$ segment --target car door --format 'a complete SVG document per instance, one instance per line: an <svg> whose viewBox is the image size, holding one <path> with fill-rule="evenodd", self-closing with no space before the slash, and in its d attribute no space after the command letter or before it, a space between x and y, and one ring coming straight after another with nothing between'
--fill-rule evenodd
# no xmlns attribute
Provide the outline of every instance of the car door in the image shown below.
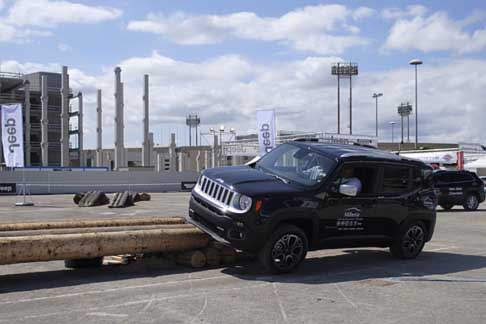
<svg viewBox="0 0 486 324"><path fill-rule="evenodd" d="M322 208L318 211L319 215L319 232L321 245L325 246L336 247L350 245L355 245L353 241L359 240L365 237L369 234L368 223L375 215L376 199L377 201L376 189L378 178L378 168L371 163L359 162L345 163L337 172L328 191L328 196ZM340 193L338 189L341 181L340 171L345 167L354 167L355 177L361 181L362 189L355 197L346 196Z"/></svg>
<svg viewBox="0 0 486 324"><path fill-rule="evenodd" d="M414 193L412 183L412 167L404 164L394 163L388 163L382 165L380 169L380 179L378 189L378 196L375 217L370 222L369 226L370 234L388 237L393 237L401 223L407 218L410 208L413 204Z"/></svg>

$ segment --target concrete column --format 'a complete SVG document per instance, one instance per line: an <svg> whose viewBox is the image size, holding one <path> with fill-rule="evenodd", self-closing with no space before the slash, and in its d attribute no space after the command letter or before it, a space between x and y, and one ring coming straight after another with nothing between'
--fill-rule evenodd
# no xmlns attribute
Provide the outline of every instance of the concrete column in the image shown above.
<svg viewBox="0 0 486 324"><path fill-rule="evenodd" d="M30 83L27 79L24 82L24 116L25 120L24 125L25 148L24 146L25 154L25 166L31 166L31 126L30 119L31 115L30 92Z"/></svg>
<svg viewBox="0 0 486 324"><path fill-rule="evenodd" d="M158 172L162 172L163 168L163 164L162 155L161 153L157 153L156 156L157 161L156 162L156 171Z"/></svg>
<svg viewBox="0 0 486 324"><path fill-rule="evenodd" d="M201 171L200 159L201 157L201 152L202 151L198 150L196 156L196 171L199 172Z"/></svg>
<svg viewBox="0 0 486 324"><path fill-rule="evenodd" d="M179 152L178 155L178 170L176 171L181 172L185 171L183 169L184 164L183 161L183 152Z"/></svg>
<svg viewBox="0 0 486 324"><path fill-rule="evenodd" d="M177 160L176 153L175 148L176 150L176 144L175 133L171 133L171 141L169 149L170 163L170 171L176 171L176 164Z"/></svg>
<svg viewBox="0 0 486 324"><path fill-rule="evenodd" d="M148 141L148 150L147 148L148 154L148 162L146 166L148 167L153 166L152 162L152 158L154 150L154 134L151 132L149 132Z"/></svg>
<svg viewBox="0 0 486 324"><path fill-rule="evenodd" d="M206 149L204 152L204 169L207 169L208 168L209 154L209 153Z"/></svg>
<svg viewBox="0 0 486 324"><path fill-rule="evenodd" d="M102 158L102 93L101 89L98 89L97 92L97 110L96 108L97 114L97 139L96 160L96 166L101 167L103 163Z"/></svg>
<svg viewBox="0 0 486 324"><path fill-rule="evenodd" d="M41 156L42 166L48 166L49 162L48 161L48 97L47 80L47 76L43 75L41 78Z"/></svg>
<svg viewBox="0 0 486 324"><path fill-rule="evenodd" d="M125 155L124 148L124 138L123 134L124 130L123 101L123 84L121 81L121 67L116 67L114 71L115 73L115 132L115 154L114 158L115 162L114 169L117 170L121 167L125 167L124 159Z"/></svg>
<svg viewBox="0 0 486 324"><path fill-rule="evenodd" d="M80 166L85 166L86 164L84 157L84 153L83 151L84 147L83 138L83 108L83 96L81 92L79 92L78 95L78 144L79 152Z"/></svg>
<svg viewBox="0 0 486 324"><path fill-rule="evenodd" d="M150 165L151 160L150 157L151 151L149 145L149 77L146 73L144 76L144 90L143 99L144 107L143 128L143 132L142 155L142 166L146 167Z"/></svg>
<svg viewBox="0 0 486 324"><path fill-rule="evenodd" d="M61 166L69 166L70 162L69 149L69 80L68 69L67 65L62 67L61 84L61 140L60 138L61 145Z"/></svg>
<svg viewBox="0 0 486 324"><path fill-rule="evenodd" d="M217 135L214 135L213 142L212 151L212 155L211 164L212 168L216 167L216 162L218 146L218 139Z"/></svg>

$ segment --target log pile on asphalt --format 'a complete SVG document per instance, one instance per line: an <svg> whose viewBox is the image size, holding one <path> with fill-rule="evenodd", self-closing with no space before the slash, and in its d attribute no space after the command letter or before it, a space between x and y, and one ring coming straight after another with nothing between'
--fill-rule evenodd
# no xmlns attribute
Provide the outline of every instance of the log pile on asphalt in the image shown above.
<svg viewBox="0 0 486 324"><path fill-rule="evenodd" d="M67 268L96 267L103 265L103 257L111 256L105 259L104 264L125 264L147 260L151 264L177 264L194 268L213 267L232 264L240 260L247 260L251 257L222 244L211 240L210 237L192 225L186 223L184 218L178 217L147 217L143 218L130 218L95 220L78 220L43 222L7 224L0 224L0 265L27 262L58 260L64 260Z"/></svg>
<svg viewBox="0 0 486 324"><path fill-rule="evenodd" d="M206 247L210 241L209 236L193 226L185 223L183 218L150 218L146 219L123 219L88 221L74 221L43 223L0 224L0 264L57 260L88 259L124 254L135 254L155 252L176 252L187 251Z"/></svg>

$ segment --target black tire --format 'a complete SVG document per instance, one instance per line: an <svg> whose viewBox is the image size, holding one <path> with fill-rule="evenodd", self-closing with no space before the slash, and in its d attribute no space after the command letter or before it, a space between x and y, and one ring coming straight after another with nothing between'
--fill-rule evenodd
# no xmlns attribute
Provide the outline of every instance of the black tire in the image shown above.
<svg viewBox="0 0 486 324"><path fill-rule="evenodd" d="M419 221L415 221L404 224L400 227L399 233L394 243L390 247L390 251L392 255L398 258L403 259L412 259L417 257L421 252L425 244L425 239L427 235L427 231L426 227L423 222Z"/></svg>
<svg viewBox="0 0 486 324"><path fill-rule="evenodd" d="M454 205L450 204L443 204L439 206L443 207L441 208L445 210L450 210L452 209Z"/></svg>
<svg viewBox="0 0 486 324"><path fill-rule="evenodd" d="M259 253L259 257L260 261L267 271L277 274L289 273L298 267L305 258L308 250L308 239L305 233L299 228L293 225L285 224L278 227L268 240L265 245Z"/></svg>
<svg viewBox="0 0 486 324"><path fill-rule="evenodd" d="M103 257L95 257L97 258L79 259L74 259L64 260L65 267L68 268L74 269L85 268L97 268L102 266L103 262Z"/></svg>
<svg viewBox="0 0 486 324"><path fill-rule="evenodd" d="M465 199L463 204L463 208L468 211L474 211L478 209L479 205L479 200L476 194L469 194Z"/></svg>

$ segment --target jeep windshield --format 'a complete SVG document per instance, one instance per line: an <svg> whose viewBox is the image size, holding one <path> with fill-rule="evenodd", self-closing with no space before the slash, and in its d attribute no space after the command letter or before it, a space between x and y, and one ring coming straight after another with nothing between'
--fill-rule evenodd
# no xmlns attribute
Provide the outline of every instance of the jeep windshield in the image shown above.
<svg viewBox="0 0 486 324"><path fill-rule="evenodd" d="M264 156L256 163L255 168L267 173L275 176L285 182L295 182L302 185L312 187L323 182L330 173L335 164L334 161L309 149L287 143L280 145Z"/></svg>

